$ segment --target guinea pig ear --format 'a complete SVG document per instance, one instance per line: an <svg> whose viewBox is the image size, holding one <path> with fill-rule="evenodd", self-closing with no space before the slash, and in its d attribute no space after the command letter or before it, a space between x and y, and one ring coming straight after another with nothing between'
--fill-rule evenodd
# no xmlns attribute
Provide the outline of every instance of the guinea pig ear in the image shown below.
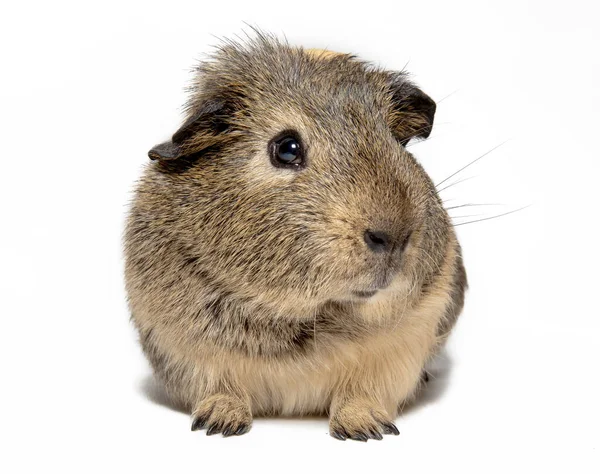
<svg viewBox="0 0 600 474"><path fill-rule="evenodd" d="M151 160L169 161L187 157L200 153L207 148L217 143L219 134L227 129L227 126L223 119L224 103L217 101L207 101L189 118L185 122L173 136L171 140L157 145L148 152L148 155Z"/></svg>
<svg viewBox="0 0 600 474"><path fill-rule="evenodd" d="M394 134L404 147L412 138L426 138L430 135L433 125L436 108L436 104L431 98L410 82L401 75L394 78L392 85L392 99L391 124Z"/></svg>
<svg viewBox="0 0 600 474"><path fill-rule="evenodd" d="M148 153L149 158L152 160L172 160L176 159L180 157L180 151L178 147L174 145L170 140L161 144L154 146Z"/></svg>

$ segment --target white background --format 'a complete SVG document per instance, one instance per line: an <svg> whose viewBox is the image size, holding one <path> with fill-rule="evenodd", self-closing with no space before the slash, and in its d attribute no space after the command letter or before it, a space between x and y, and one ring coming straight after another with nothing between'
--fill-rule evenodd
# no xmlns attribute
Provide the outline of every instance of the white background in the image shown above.
<svg viewBox="0 0 600 474"><path fill-rule="evenodd" d="M1 366L0 471L5 472L524 472L600 472L599 360L599 184L600 40L598 2L517 1L361 2L201 2L188 2L18 2L4 3L0 14L1 66L0 362ZM487 217L528 205L527 209L501 218L458 227L471 284L466 309L421 401L397 421L402 435L367 444L329 438L326 419L258 419L247 436L230 439L190 432L188 416L170 408L152 378L128 319L122 278L121 231L133 184L147 159L146 151L178 128L190 69L218 40L250 30L244 22L287 37L291 43L355 53L393 70L407 66L423 89L440 103L432 139L410 147L437 182L505 140L505 144L455 177L469 179L442 192L449 206L468 203L501 204L452 210L459 223L472 213Z"/></svg>

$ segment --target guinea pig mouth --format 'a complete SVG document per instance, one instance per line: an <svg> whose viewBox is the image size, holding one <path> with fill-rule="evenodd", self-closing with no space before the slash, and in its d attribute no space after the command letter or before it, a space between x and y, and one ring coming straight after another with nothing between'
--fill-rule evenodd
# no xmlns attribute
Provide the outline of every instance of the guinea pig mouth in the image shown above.
<svg viewBox="0 0 600 474"><path fill-rule="evenodd" d="M377 293L377 290L373 290L369 291L353 291L352 294L360 298L369 298L373 296Z"/></svg>
<svg viewBox="0 0 600 474"><path fill-rule="evenodd" d="M393 268L386 266L385 268L378 272L369 284L362 287L365 289L358 289L350 291L350 293L354 298L367 299L373 297L381 290L388 288L398 272Z"/></svg>

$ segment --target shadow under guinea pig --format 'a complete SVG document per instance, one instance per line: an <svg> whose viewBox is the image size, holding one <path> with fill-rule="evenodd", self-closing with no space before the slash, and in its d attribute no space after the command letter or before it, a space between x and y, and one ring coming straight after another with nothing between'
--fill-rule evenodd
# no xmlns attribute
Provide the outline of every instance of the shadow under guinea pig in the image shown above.
<svg viewBox="0 0 600 474"><path fill-rule="evenodd" d="M413 400L402 407L401 414L406 414L432 403L441 398L448 388L452 367L452 360L445 347L434 359L427 364L426 369L428 380L422 384L416 396Z"/></svg>
<svg viewBox="0 0 600 474"><path fill-rule="evenodd" d="M152 374L148 374L140 381L139 388L140 393L144 395L147 399L156 404L167 408L171 410L186 414L189 414L184 408L173 401L168 395L162 383L155 378Z"/></svg>
<svg viewBox="0 0 600 474"><path fill-rule="evenodd" d="M403 407L400 413L405 414L411 412L436 401L444 394L449 384L449 380L452 367L452 360L447 352L444 348L427 366L428 381L423 384L414 400ZM152 374L148 374L141 381L139 385L139 390L147 399L156 404L178 412L188 414L188 412L169 398L164 387ZM314 419L314 417L301 417L304 419ZM291 417L284 417L288 419L294 419Z"/></svg>

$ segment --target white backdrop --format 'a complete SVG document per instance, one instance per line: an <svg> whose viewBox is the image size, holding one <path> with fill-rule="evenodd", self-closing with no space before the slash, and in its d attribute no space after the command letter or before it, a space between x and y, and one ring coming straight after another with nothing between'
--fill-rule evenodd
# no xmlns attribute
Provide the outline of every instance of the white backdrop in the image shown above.
<svg viewBox="0 0 600 474"><path fill-rule="evenodd" d="M599 391L598 226L600 59L599 7L597 2L516 1L360 2L197 2L15 2L4 4L0 12L2 55L0 126L1 134L0 332L2 472L325 472L440 472L599 472ZM410 148L437 182L500 143L507 142L455 178L471 178L442 192L449 206L468 203L498 204L452 211L453 215L478 214L484 218L528 205L527 209L501 218L458 227L471 285L466 308L422 400L397 421L401 435L363 444L329 438L326 419L258 419L247 436L230 439L190 432L188 416L170 408L152 379L129 320L122 280L121 231L134 180L147 160L146 151L178 128L190 69L218 40L250 30L244 22L288 38L291 43L355 53L393 70L406 66L423 90L440 102L433 137Z"/></svg>

